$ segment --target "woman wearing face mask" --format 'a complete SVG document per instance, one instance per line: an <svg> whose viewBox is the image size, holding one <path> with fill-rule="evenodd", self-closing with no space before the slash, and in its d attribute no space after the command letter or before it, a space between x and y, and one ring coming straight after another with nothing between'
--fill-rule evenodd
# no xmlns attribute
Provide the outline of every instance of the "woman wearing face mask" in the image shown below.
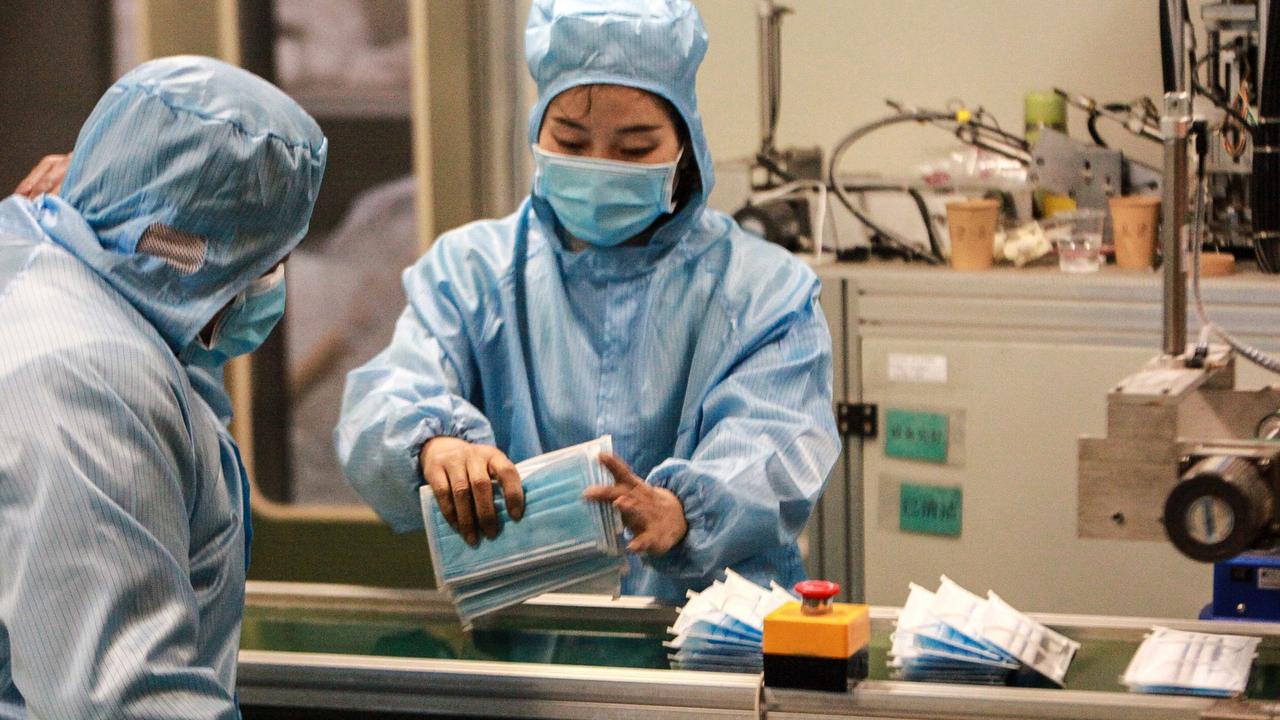
<svg viewBox="0 0 1280 720"><path fill-rule="evenodd" d="M447 232L403 278L409 300L390 347L349 376L336 443L348 476L362 496L393 526L404 531L421 528L417 487L428 484L449 521L473 544L498 533L491 478L499 480L513 519L521 516L520 482L512 462L612 433L616 457L604 458L618 485L591 494L591 499L617 505L630 535L631 566L622 590L679 602L687 589L702 589L726 566L756 581L788 584L804 577L796 542L840 447L832 415L830 337L817 301L819 282L807 267L780 249L744 233L729 217L704 207L713 182L712 165L694 95L695 72L706 50L706 33L694 7L686 0L534 1L526 34L526 56L539 91L528 133L537 171L532 194L514 215Z"/></svg>

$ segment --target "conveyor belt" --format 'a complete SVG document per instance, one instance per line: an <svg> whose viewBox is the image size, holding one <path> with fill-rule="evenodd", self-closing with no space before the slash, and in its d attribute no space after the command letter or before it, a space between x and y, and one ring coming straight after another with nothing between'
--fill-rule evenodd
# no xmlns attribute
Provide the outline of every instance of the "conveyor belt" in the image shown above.
<svg viewBox="0 0 1280 720"><path fill-rule="evenodd" d="M662 641L675 611L640 599L584 595L549 595L503 614L466 635L445 599L434 592L367 589L339 586L250 583L243 631L239 686L247 720L304 715L315 718L490 717L559 718L817 718L1031 718L1057 720L1072 718L1167 719L1215 718L1248 720L1280 718L1280 632L1280 625L1248 625L1090 616L1036 616L1083 644L1062 691L890 682L884 662L895 608L873 608L872 678L847 695L761 690L758 675L668 671ZM1223 703L1197 698L1134 695L1117 682L1147 628L1156 623L1217 632L1246 632L1264 637L1246 702Z"/></svg>

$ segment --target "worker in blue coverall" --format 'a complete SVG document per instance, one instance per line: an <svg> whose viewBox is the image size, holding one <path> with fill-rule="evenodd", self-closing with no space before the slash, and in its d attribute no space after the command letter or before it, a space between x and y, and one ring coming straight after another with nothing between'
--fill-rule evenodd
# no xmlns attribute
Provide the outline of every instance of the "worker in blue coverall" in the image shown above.
<svg viewBox="0 0 1280 720"><path fill-rule="evenodd" d="M422 528L416 489L427 483L449 521L473 544L498 533L491 477L498 480L513 519L521 513L520 481L511 463L611 433L616 456L603 458L617 485L588 491L590 500L615 503L629 532L630 567L622 591L677 603L689 589L701 590L728 566L756 582L790 584L805 577L797 543L840 448L832 412L831 344L814 273L795 257L744 232L730 217L705 207L713 183L712 164L695 99L695 75L708 44L697 10L687 0L534 0L526 34L526 56L539 93L528 127L537 174L531 196L508 218L476 222L446 233L403 276L408 301L389 347L349 376L335 441L347 475L361 496L399 531Z"/></svg>
<svg viewBox="0 0 1280 720"><path fill-rule="evenodd" d="M328 144L316 123L279 89L245 71L208 58L176 57L144 63L110 87L82 128L71 156L50 156L0 206L0 718L238 718L235 679L250 541L248 483L236 444L226 429L232 407L221 382L224 361L258 347L284 312L284 259L305 235L324 171Z"/></svg>

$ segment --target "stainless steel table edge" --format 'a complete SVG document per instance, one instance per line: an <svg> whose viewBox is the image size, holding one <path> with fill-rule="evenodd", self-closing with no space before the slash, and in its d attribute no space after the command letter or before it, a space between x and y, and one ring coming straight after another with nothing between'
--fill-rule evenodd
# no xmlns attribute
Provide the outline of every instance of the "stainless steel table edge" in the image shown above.
<svg viewBox="0 0 1280 720"><path fill-rule="evenodd" d="M420 617L426 619L457 618L456 611L447 594L436 590L412 590L328 584L257 581L248 581L246 585L246 607L317 610L335 610ZM531 619L577 619L585 621L605 621L616 618L618 613L624 613L628 622L652 625L666 629L677 617L677 608L658 603L652 597L564 593L547 593L501 612L502 618L522 620ZM482 619L477 624L482 627L486 621Z"/></svg>
<svg viewBox="0 0 1280 720"><path fill-rule="evenodd" d="M1215 703L1212 699L1085 691L992 687L887 681L869 681L859 684L850 694L825 696L817 693L765 688L764 709L770 720L778 716L852 718L866 717L975 719L980 718L1017 718L1021 720L1082 720L1094 718L1113 720L1199 720Z"/></svg>
<svg viewBox="0 0 1280 720"><path fill-rule="evenodd" d="M760 679L758 675L460 660L419 659L241 650L237 684L242 704L310 709L349 709L524 718L623 717L758 717Z"/></svg>
<svg viewBox="0 0 1280 720"><path fill-rule="evenodd" d="M1106 718L1114 720L1198 720L1209 717L1272 718L1264 703L1223 703L1204 698L879 681L862 682L851 693L841 694L765 689L761 705L759 675L456 660L413 659L246 650L241 652L238 685L242 704L317 710L328 709L533 718L675 718L700 717L779 718L913 718L1063 720Z"/></svg>

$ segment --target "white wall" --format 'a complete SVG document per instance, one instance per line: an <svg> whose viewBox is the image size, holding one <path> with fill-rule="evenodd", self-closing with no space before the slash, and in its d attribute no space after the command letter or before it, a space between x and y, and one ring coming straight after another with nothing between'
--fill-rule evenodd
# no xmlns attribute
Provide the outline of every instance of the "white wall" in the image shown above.
<svg viewBox="0 0 1280 720"><path fill-rule="evenodd" d="M778 145L819 145L827 152L850 128L889 113L883 101L886 96L916 105L940 108L953 96L987 107L1006 129L1021 131L1023 95L1027 90L1060 87L1107 101L1127 101L1146 94L1158 100L1161 93L1157 0L782 0L796 11L783 20L783 96ZM700 76L699 98L716 161L752 154L759 144L756 21L756 2L749 0L695 0L708 28L712 43ZM850 151L845 168L896 174L956 143L938 129L903 126L886 130ZM1102 134L1146 161L1157 161L1160 153L1154 144L1128 139L1122 130L1103 121ZM1087 137L1081 112L1070 110L1073 136Z"/></svg>

